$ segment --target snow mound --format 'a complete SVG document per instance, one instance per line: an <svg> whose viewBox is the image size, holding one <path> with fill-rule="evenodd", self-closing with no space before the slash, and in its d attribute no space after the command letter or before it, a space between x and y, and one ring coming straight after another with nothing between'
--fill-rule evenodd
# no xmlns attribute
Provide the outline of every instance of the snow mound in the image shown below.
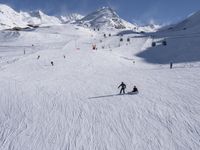
<svg viewBox="0 0 200 150"><path fill-rule="evenodd" d="M82 25L87 27L96 28L107 28L124 29L132 29L136 28L136 25L134 25L120 18L114 10L108 7L104 7L100 9L92 13L91 13L80 20L79 19L76 23L79 25Z"/></svg>

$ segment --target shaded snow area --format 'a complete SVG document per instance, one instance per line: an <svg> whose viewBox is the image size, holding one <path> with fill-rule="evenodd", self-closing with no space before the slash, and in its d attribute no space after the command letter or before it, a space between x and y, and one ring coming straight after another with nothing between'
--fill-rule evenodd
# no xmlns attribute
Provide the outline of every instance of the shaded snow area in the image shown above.
<svg viewBox="0 0 200 150"><path fill-rule="evenodd" d="M152 36L130 34L123 36L123 41L120 42L120 38L113 30L111 36L103 37L104 33L100 31L96 32L72 25L60 25L48 27L39 28L34 31L26 32L18 32L4 31L0 32L0 147L1 150L200 150L200 95L199 91L200 87L200 64L198 58L193 61L177 61L173 69L169 69L168 61L170 56L177 57L177 50L181 53L181 48L184 49L185 45L179 42L179 38L174 42L170 42L164 48L160 45L153 48L151 47L152 41L167 38L159 33L152 40ZM139 88L139 94L135 95L118 95L119 91L118 86L123 81L127 86L126 92L130 92L135 84ZM156 54L156 59L152 61L153 57L149 54L143 56L142 53L158 50L159 46L161 55L164 51L170 53L170 55L162 56L163 62ZM200 46L193 36L195 48L189 56L189 58L195 56L196 47ZM175 42L180 48L171 50ZM92 50L92 45L96 45L97 50ZM188 53L184 53L184 58L186 57ZM145 58L150 58L150 63ZM130 38L130 42L127 42L127 38ZM52 61L54 66L50 65Z"/></svg>

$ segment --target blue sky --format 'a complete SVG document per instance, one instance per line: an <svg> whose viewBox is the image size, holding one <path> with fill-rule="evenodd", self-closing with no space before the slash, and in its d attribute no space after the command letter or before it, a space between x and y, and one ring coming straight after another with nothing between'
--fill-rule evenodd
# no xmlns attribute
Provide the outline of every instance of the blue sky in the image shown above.
<svg viewBox="0 0 200 150"><path fill-rule="evenodd" d="M8 4L12 7L17 10L26 10L26 11L39 9L50 15L57 15L75 12L80 13L84 15L97 9L104 6L109 6L115 9L120 16L126 20L132 22L134 21L138 23L143 24L153 22L161 24L166 24L178 21L184 18L193 12L200 10L200 0L0 0L0 3Z"/></svg>

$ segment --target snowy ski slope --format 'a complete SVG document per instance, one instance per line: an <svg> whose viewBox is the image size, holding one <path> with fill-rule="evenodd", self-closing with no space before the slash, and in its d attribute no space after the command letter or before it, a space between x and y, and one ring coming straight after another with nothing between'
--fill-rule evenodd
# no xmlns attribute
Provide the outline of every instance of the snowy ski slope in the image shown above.
<svg viewBox="0 0 200 150"><path fill-rule="evenodd" d="M0 150L190 150L200 150L200 95L199 91L200 87L200 64L198 60L186 62L186 61L175 64L174 69L170 70L168 63L150 63L143 57L138 57L137 55L147 50L151 51L152 37L148 36L134 37L139 35L130 34L123 36L124 41L120 43L120 37L115 36L116 32L112 31L112 37L103 38L104 32L96 32L71 25L61 25L43 28L28 32L14 32L6 31L0 33L0 121ZM119 89L116 88L123 80L127 85L126 92L131 91L135 84L139 90L139 95L118 95ZM175 41L171 41L164 49L169 52L172 45L178 44L179 38ZM93 43L97 45L98 50L92 50ZM184 49L186 45L180 44L179 49ZM131 38L131 43L126 42L126 38ZM155 40L162 39L161 35L156 36L160 38ZM198 42L194 47L199 47ZM40 60L36 59L40 54ZM51 61L55 63L51 66ZM194 52L191 57L196 55ZM199 40L193 37L194 40Z"/></svg>

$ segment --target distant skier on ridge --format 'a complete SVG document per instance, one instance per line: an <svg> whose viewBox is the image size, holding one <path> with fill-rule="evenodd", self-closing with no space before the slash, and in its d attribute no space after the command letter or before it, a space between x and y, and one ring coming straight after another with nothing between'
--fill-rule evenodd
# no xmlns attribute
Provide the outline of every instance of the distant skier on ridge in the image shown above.
<svg viewBox="0 0 200 150"><path fill-rule="evenodd" d="M122 94L122 91L124 95L125 93L126 86L123 82L118 86L118 90L121 86L120 94Z"/></svg>
<svg viewBox="0 0 200 150"><path fill-rule="evenodd" d="M170 69L174 68L173 67L173 62L170 62Z"/></svg>

